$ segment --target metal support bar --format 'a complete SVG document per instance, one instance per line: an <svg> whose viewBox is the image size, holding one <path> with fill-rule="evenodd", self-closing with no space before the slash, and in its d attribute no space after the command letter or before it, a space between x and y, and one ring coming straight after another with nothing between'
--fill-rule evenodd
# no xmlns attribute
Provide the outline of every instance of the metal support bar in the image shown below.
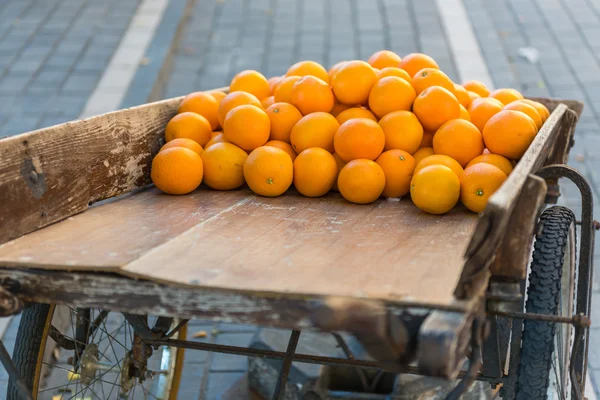
<svg viewBox="0 0 600 400"><path fill-rule="evenodd" d="M336 341L338 345L342 350L348 359L355 359L354 355L344 340L339 333L332 332L332 334ZM368 380L363 370L359 368L355 368L355 370L360 379L363 390L367 391L369 388Z"/></svg>
<svg viewBox="0 0 600 400"><path fill-rule="evenodd" d="M294 354L299 340L300 335L300 331L295 330L291 332L291 333L287 348L280 373L278 379L275 389L273 397L274 400L283 400L285 396L285 389L287 382L287 380L292 363Z"/></svg>
<svg viewBox="0 0 600 400"><path fill-rule="evenodd" d="M20 374L13 363L11 358L4 345L0 339L0 360L2 364L7 372L12 382L16 387L20 394L24 400L33 400L31 393L26 384L23 380Z"/></svg>

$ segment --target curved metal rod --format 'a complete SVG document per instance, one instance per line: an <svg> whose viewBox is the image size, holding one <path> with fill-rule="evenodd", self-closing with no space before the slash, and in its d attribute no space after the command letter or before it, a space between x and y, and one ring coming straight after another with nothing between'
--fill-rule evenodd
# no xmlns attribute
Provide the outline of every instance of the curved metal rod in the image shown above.
<svg viewBox="0 0 600 400"><path fill-rule="evenodd" d="M582 204L580 253L579 260L576 305L576 314L582 314L589 317L591 306L591 288L593 276L592 260L594 245L593 196L591 187L585 178L575 169L569 166L562 165L550 165L538 170L537 175L545 179L554 178L567 178L577 186L581 194ZM580 378L573 382L573 395L577 396L578 392L583 394L587 369L587 360L589 345L589 327L585 331L585 337L581 346L574 347L570 368L570 376Z"/></svg>

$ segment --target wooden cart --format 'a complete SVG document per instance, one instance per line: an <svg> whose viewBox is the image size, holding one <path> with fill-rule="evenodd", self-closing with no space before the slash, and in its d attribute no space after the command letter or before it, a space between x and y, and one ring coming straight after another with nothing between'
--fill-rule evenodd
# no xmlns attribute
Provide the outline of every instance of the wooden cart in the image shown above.
<svg viewBox="0 0 600 400"><path fill-rule="evenodd" d="M444 216L424 215L408 200L380 200L368 206L351 205L336 194L314 199L301 197L292 191L277 199L254 196L247 188L222 193L202 188L187 196L166 196L150 186L150 162L162 144L165 124L176 113L180 97L27 133L0 141L0 307L5 316L24 311L12 360L1 350L0 357L12 377L7 399L23 398L29 390L37 400L57 391L66 398L81 396L85 387L98 398L114 398L92 390L108 373L118 375L113 382L117 392L130 393L137 385L164 398L175 398L181 371L181 349L194 349L284 360L273 397L279 399L299 388L286 384L291 362L329 364L462 380L447 396L456 399L476 379L501 385L504 398L545 398L546 389L582 400L587 361L593 242L591 189L579 173L565 165L582 103L539 98L552 112L525 155L479 216L459 207ZM286 351L262 350L184 340L185 321L192 318L292 329ZM351 333L368 350L370 360L296 353L300 330ZM560 176L573 180L582 192L583 208L578 264L575 260L575 219L571 210L556 207L541 211L558 196L557 180ZM96 343L104 336L110 340L109 312L125 316L120 325L132 327L120 341L113 337L111 354ZM62 361L68 366L65 386L50 390L43 381ZM527 281L532 244L537 233L537 244ZM529 299L525 306L525 287L529 285ZM151 357L158 357L160 364L152 366ZM470 367L462 369L466 356ZM59 310L68 310L61 320Z"/></svg>

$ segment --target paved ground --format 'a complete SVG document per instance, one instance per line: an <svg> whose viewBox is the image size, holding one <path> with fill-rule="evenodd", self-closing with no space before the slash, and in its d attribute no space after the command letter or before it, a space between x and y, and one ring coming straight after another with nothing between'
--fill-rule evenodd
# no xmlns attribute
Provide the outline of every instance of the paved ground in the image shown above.
<svg viewBox="0 0 600 400"><path fill-rule="evenodd" d="M366 58L375 51L388 47L402 55L416 51L430 53L451 78L459 80L458 72L468 61L453 53L439 8L457 1L408 0L188 0L190 17L183 23L180 40L176 45L171 73L166 79L162 97L182 95L191 91L225 86L237 71L250 68L259 70L268 76L282 74L292 62L310 59L329 65L345 59ZM0 137L75 118L79 116L113 55L138 6L136 0L6 0L0 4L0 98L4 107L0 111ZM495 87L516 87L529 96L549 96L583 99L587 106L578 126L571 164L585 174L594 186L597 208L600 188L600 0L459 0L463 5ZM218 399L246 370L246 358L187 351L186 363L198 368L185 368L181 399ZM247 345L256 329L250 326L214 325L195 321L193 330L206 330L209 334L208 340L224 344ZM141 65L123 104L142 103L148 94L142 91L154 85L158 75L150 72L161 64L163 56L150 57L154 66ZM600 326L593 325L590 355L590 372L598 390L600 386ZM540 52L540 61L534 65L518 55L519 48L534 47ZM567 185L561 201L579 211L577 191ZM167 12L157 32L175 30L180 18ZM18 323L17 317L11 323L4 337L9 348L13 345ZM595 298L600 298L600 271L594 280ZM600 302L596 301L593 319L600 320ZM150 48L168 35L154 37ZM170 0L171 6L186 0ZM0 370L0 385L6 374Z"/></svg>

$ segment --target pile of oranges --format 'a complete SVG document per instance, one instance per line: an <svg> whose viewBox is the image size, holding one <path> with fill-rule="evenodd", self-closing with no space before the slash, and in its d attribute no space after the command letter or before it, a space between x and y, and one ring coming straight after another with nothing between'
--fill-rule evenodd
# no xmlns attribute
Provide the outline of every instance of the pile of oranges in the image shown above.
<svg viewBox="0 0 600 400"><path fill-rule="evenodd" d="M417 52L401 58L391 51L383 50L372 55L367 62L356 60L337 63L328 71L316 62L304 61L292 65L284 76L267 79L257 71L242 71L233 78L228 93L217 91L192 93L182 100L177 115L170 120L165 131L166 143L153 160L151 176L156 187L169 194L184 194L193 191L202 183L215 190L232 190L247 184L252 191L261 196L280 196L293 185L300 194L310 197L323 196L331 190L339 191L346 200L359 204L371 203L381 197L398 198L409 194L415 205L425 212L439 215L448 212L460 201L471 211L482 212L491 194L499 188L533 140L549 113L543 104L525 99L515 89L498 89L491 92L482 82L472 81L460 85L453 82L431 57Z"/></svg>

